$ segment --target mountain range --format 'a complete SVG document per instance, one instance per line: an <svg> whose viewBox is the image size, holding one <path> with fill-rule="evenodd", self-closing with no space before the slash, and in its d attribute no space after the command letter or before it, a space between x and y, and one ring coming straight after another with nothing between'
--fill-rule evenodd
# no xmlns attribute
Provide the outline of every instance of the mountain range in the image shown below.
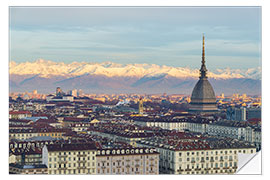
<svg viewBox="0 0 270 180"><path fill-rule="evenodd" d="M54 92L55 88L59 86L65 91L73 89L81 89L85 92L90 93L148 93L146 94L159 93L190 94L199 76L199 69L193 69L186 67L179 67L161 66L154 64L119 64L111 62L96 63L82 62L74 62L70 63L56 62L40 59L33 62L27 62L17 63L10 60L9 68L10 92L17 92L31 91L35 89L43 93L49 93ZM216 93L223 93L227 94L238 93L245 93L255 95L261 94L261 67L246 69L217 69L214 71L208 71L208 77Z"/></svg>

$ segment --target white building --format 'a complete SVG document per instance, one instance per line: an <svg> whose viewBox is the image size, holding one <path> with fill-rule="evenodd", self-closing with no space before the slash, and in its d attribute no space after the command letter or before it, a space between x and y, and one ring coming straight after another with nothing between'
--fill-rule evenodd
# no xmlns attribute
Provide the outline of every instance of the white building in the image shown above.
<svg viewBox="0 0 270 180"><path fill-rule="evenodd" d="M87 144L60 144L46 145L43 147L42 154L42 163L46 165L48 168L48 174L96 174L96 148L94 144L89 144L85 143Z"/></svg>
<svg viewBox="0 0 270 180"><path fill-rule="evenodd" d="M171 139L171 140L164 138L157 138L149 140L144 140L137 143L139 147L143 147L154 148L160 153L160 160L159 165L160 173L171 174L231 174L235 173L237 169L238 153L255 153L256 151L255 147L250 146L241 144L237 145L225 146L221 143L219 144L216 142L207 142L189 139L190 140L181 140Z"/></svg>
<svg viewBox="0 0 270 180"><path fill-rule="evenodd" d="M144 175L151 174L159 174L159 153L158 153L152 148L123 148L121 149L102 149L97 151L97 171L96 169L97 174L146 174Z"/></svg>

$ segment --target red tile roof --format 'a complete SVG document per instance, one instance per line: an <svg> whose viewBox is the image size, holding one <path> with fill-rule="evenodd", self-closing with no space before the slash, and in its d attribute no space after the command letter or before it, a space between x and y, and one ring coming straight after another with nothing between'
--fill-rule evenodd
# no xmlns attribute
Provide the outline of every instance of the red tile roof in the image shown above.
<svg viewBox="0 0 270 180"><path fill-rule="evenodd" d="M16 114L31 114L31 112L27 111L9 111L9 114L15 115Z"/></svg>

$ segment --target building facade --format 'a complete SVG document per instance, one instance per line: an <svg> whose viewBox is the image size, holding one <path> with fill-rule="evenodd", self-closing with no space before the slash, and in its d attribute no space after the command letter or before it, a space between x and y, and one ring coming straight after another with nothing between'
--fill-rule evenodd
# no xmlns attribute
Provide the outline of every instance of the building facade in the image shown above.
<svg viewBox="0 0 270 180"><path fill-rule="evenodd" d="M160 154L160 158L159 165L160 173L165 174L231 174L235 173L237 169L238 157L238 153L246 153L250 154L252 153L256 153L256 148L251 146L241 147L211 147L207 144L200 142L193 141L188 142L184 142L180 143L184 146L175 146L175 144L164 144L161 140L155 141L143 141L136 143L141 147L155 148Z"/></svg>
<svg viewBox="0 0 270 180"><path fill-rule="evenodd" d="M47 167L47 166L42 164L38 165L25 165L15 164L11 163L13 164L9 164L9 174L30 174L28 175L33 174L48 174Z"/></svg>
<svg viewBox="0 0 270 180"><path fill-rule="evenodd" d="M158 153L152 148L134 148L130 149L106 149L98 150L97 153L97 171L96 169L97 174L147 174L159 174L159 153Z"/></svg>
<svg viewBox="0 0 270 180"><path fill-rule="evenodd" d="M48 168L48 174L96 174L96 148L94 144L92 143L87 143L83 144L62 144L46 145L43 147L42 154L42 161Z"/></svg>

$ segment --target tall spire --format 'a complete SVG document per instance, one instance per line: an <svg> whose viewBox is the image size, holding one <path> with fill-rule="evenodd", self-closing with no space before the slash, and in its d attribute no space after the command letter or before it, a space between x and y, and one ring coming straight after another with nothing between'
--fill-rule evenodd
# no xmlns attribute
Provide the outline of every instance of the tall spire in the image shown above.
<svg viewBox="0 0 270 180"><path fill-rule="evenodd" d="M203 42L202 46L203 44L202 51L202 59L201 64L202 62L201 66L200 71L200 79L207 78L206 73L207 71L205 63L205 38L203 33Z"/></svg>

